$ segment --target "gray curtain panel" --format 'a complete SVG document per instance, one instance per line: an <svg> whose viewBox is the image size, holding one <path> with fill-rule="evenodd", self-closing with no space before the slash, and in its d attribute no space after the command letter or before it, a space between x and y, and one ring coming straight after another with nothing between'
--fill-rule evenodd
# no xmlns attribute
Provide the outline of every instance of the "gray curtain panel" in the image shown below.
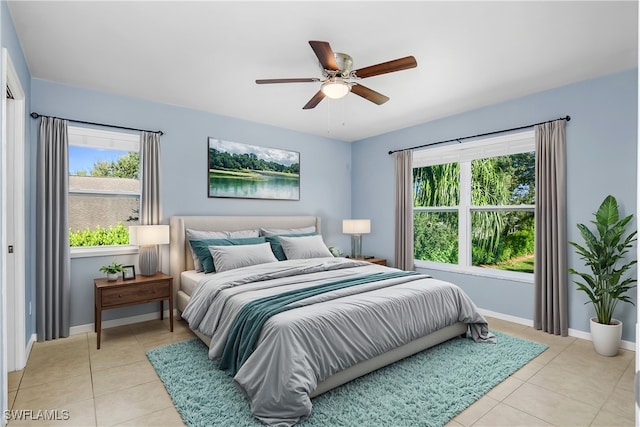
<svg viewBox="0 0 640 427"><path fill-rule="evenodd" d="M535 126L536 162L535 239L534 288L534 328L557 335L568 336L567 244L566 177L565 120L559 120Z"/></svg>
<svg viewBox="0 0 640 427"><path fill-rule="evenodd" d="M412 150L404 150L395 153L396 188L395 197L395 267L404 270L414 270L414 241L413 218L413 184L412 161Z"/></svg>
<svg viewBox="0 0 640 427"><path fill-rule="evenodd" d="M160 224L162 216L160 198L160 173L159 169L160 159L160 133L142 131L141 135L140 148L140 160L141 164L140 177L141 184L140 211L140 225L153 225ZM158 266L161 267L161 254L158 246L155 247L156 256L159 261Z"/></svg>
<svg viewBox="0 0 640 427"><path fill-rule="evenodd" d="M141 136L140 150L141 174L140 225L151 225L160 224L161 220L160 187L160 133L142 131Z"/></svg>
<svg viewBox="0 0 640 427"><path fill-rule="evenodd" d="M70 327L70 260L68 206L68 142L67 121L49 117L41 117L37 154L36 236L36 306L37 310L36 323L37 337L38 341L50 340L68 336Z"/></svg>

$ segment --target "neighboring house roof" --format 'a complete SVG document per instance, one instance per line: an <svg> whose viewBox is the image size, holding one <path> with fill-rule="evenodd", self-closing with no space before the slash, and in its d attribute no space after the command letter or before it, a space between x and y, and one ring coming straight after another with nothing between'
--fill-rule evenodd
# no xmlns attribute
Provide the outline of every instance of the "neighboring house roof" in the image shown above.
<svg viewBox="0 0 640 427"><path fill-rule="evenodd" d="M135 225L138 221L127 221L131 217L138 218L139 206L139 197L112 195L117 192L140 193L140 180L132 179L105 177L77 176L69 176L69 189L71 193L69 201L69 226L73 232L80 230L93 229L98 224L106 228L110 225L115 226L118 222L122 222L124 226ZM88 194L73 194L74 191L81 192L94 192L99 193L94 195Z"/></svg>

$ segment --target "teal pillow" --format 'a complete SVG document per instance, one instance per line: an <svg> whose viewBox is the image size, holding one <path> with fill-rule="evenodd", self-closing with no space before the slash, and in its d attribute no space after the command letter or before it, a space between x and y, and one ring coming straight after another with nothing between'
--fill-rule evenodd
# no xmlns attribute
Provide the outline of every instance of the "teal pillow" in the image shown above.
<svg viewBox="0 0 640 427"><path fill-rule="evenodd" d="M191 240L189 241L192 248L201 263L205 273L215 272L214 262L208 247L211 246L221 246L248 245L264 243L266 242L264 237L256 237L252 238L207 239Z"/></svg>
<svg viewBox="0 0 640 427"><path fill-rule="evenodd" d="M287 237L297 237L317 235L316 231L311 233L295 234L284 234L273 236L269 236L265 237L267 242L271 243L271 248L275 256L279 261L283 261L287 259L279 239L280 236Z"/></svg>

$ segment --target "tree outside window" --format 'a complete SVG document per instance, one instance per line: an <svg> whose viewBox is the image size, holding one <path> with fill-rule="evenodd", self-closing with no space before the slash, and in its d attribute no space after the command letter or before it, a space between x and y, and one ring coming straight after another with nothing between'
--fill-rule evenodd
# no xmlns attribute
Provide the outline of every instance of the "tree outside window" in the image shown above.
<svg viewBox="0 0 640 427"><path fill-rule="evenodd" d="M535 198L535 152L525 152L500 156L481 158L414 168L414 254L416 259L443 263L474 266L532 273L534 253L534 221L533 210Z"/></svg>

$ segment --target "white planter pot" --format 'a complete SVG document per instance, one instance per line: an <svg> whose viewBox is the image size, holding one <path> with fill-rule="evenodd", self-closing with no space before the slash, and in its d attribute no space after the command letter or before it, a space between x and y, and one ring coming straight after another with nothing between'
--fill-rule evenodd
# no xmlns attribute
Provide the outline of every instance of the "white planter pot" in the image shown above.
<svg viewBox="0 0 640 427"><path fill-rule="evenodd" d="M592 341L596 352L601 355L606 356L616 356L620 345L622 333L622 322L612 318L612 325L607 325L596 322L598 318L594 317L590 319L590 325Z"/></svg>
<svg viewBox="0 0 640 427"><path fill-rule="evenodd" d="M107 273L107 277L108 281L116 281L118 278L119 274L117 273Z"/></svg>

